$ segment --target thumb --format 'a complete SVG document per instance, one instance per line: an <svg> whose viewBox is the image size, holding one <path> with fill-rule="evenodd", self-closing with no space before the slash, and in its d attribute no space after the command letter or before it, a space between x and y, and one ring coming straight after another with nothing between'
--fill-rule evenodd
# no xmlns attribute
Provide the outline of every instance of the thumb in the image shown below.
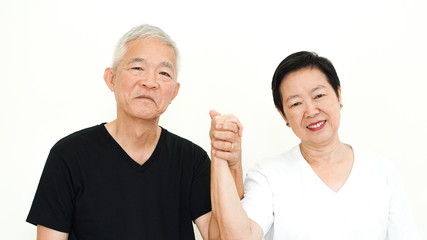
<svg viewBox="0 0 427 240"><path fill-rule="evenodd" d="M209 114L212 120L213 119L216 117L222 115L220 113L215 111L216 110L210 110Z"/></svg>

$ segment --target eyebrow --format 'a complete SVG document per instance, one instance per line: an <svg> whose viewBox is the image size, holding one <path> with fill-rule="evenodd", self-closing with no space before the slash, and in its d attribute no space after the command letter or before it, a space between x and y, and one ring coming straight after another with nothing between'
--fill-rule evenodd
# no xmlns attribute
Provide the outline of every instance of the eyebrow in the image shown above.
<svg viewBox="0 0 427 240"><path fill-rule="evenodd" d="M318 85L318 86L312 89L311 91L312 93L320 89L326 89L326 87L322 85ZM299 97L299 96L297 93L296 95L292 95L287 98L286 101L287 102L295 98Z"/></svg>
<svg viewBox="0 0 427 240"><path fill-rule="evenodd" d="M289 96L286 100L286 102L288 102L293 99L299 97L299 95L293 95Z"/></svg>
<svg viewBox="0 0 427 240"><path fill-rule="evenodd" d="M141 58L134 58L127 64L130 64L136 62L145 62L145 59Z"/></svg>
<svg viewBox="0 0 427 240"><path fill-rule="evenodd" d="M160 63L160 65L171 69L174 70L173 66L170 62L164 61ZM136 62L142 62L142 63L146 61L145 59L141 58L134 58L127 64L130 64Z"/></svg>
<svg viewBox="0 0 427 240"><path fill-rule="evenodd" d="M318 85L317 87L313 88L311 92L314 92L321 89L326 89L326 87L322 85Z"/></svg>
<svg viewBox="0 0 427 240"><path fill-rule="evenodd" d="M173 65L169 62L163 61L165 62L161 62L161 66L162 65L173 70L174 70Z"/></svg>

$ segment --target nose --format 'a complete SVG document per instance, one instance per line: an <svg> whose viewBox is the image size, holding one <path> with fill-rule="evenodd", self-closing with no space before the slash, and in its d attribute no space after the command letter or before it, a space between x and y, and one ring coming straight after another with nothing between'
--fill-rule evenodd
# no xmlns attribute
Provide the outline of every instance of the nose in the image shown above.
<svg viewBox="0 0 427 240"><path fill-rule="evenodd" d="M308 102L306 105L305 113L305 117L309 118L313 118L314 117L320 112L315 102Z"/></svg>
<svg viewBox="0 0 427 240"><path fill-rule="evenodd" d="M139 82L140 86L146 87L149 88L158 88L158 82L154 73L147 73L140 77Z"/></svg>

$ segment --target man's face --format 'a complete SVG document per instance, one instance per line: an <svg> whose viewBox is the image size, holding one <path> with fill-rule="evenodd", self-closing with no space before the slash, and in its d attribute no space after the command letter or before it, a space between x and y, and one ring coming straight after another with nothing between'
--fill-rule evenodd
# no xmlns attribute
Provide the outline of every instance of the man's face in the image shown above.
<svg viewBox="0 0 427 240"><path fill-rule="evenodd" d="M117 117L128 118L137 118L147 120L157 120L165 110L178 93L179 85L176 80L177 71L176 66L176 55L172 47L165 44L162 40L153 38L149 39L139 39L130 41L126 44L127 50L119 64L115 73L111 68L107 69L104 77L109 88L114 91L117 104Z"/></svg>

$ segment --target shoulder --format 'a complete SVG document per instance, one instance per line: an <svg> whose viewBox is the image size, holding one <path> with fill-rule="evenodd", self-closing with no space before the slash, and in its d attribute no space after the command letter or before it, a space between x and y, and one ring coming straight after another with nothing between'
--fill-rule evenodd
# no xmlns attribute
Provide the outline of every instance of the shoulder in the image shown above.
<svg viewBox="0 0 427 240"><path fill-rule="evenodd" d="M302 158L298 145L274 157L267 158L260 161L251 169L248 171L247 176L249 178L263 178L272 184L275 182L279 183L288 182L293 182L295 178L299 178L299 174L303 165Z"/></svg>
<svg viewBox="0 0 427 240"><path fill-rule="evenodd" d="M367 151L353 146L354 156L354 165L358 170L358 171L362 173L364 177L369 179L382 181L389 186L394 184L400 180L400 175L396 169L386 157L380 154Z"/></svg>
<svg viewBox="0 0 427 240"><path fill-rule="evenodd" d="M254 168L269 172L286 171L293 168L298 167L299 167L301 159L301 155L298 144L290 149L276 156L264 159L260 161L256 164Z"/></svg>
<svg viewBox="0 0 427 240"><path fill-rule="evenodd" d="M75 150L84 147L88 147L104 138L105 138L105 134L106 130L103 123L98 125L94 126L83 129L70 134L61 139L52 147L51 151L57 153L67 152L71 150Z"/></svg>
<svg viewBox="0 0 427 240"><path fill-rule="evenodd" d="M360 165L366 168L369 168L376 171L394 171L394 169L387 158L377 153L372 152L356 147L352 146L354 157L355 163Z"/></svg>
<svg viewBox="0 0 427 240"><path fill-rule="evenodd" d="M164 144L171 150L178 151L176 150L183 151L203 154L207 154L206 151L196 144L189 140L185 138L171 132L164 128L162 128L162 133L164 136Z"/></svg>
<svg viewBox="0 0 427 240"><path fill-rule="evenodd" d="M195 179L205 179L199 183L207 183L209 186L210 172L210 159L205 151L199 146L189 140L170 132L163 128L162 129L162 135L159 143L161 144L159 154L159 158L163 159L173 166L173 167L167 169L172 170L171 175L179 169L180 169L182 176L182 183L186 182L184 179L191 181Z"/></svg>
<svg viewBox="0 0 427 240"><path fill-rule="evenodd" d="M162 132L163 138L161 143L163 144L162 148L165 150L163 154L167 154L163 156L168 156L168 158L176 160L185 166L192 166L198 168L202 166L205 168L210 168L210 160L206 151L198 145L187 139L170 132L163 128L162 127Z"/></svg>

